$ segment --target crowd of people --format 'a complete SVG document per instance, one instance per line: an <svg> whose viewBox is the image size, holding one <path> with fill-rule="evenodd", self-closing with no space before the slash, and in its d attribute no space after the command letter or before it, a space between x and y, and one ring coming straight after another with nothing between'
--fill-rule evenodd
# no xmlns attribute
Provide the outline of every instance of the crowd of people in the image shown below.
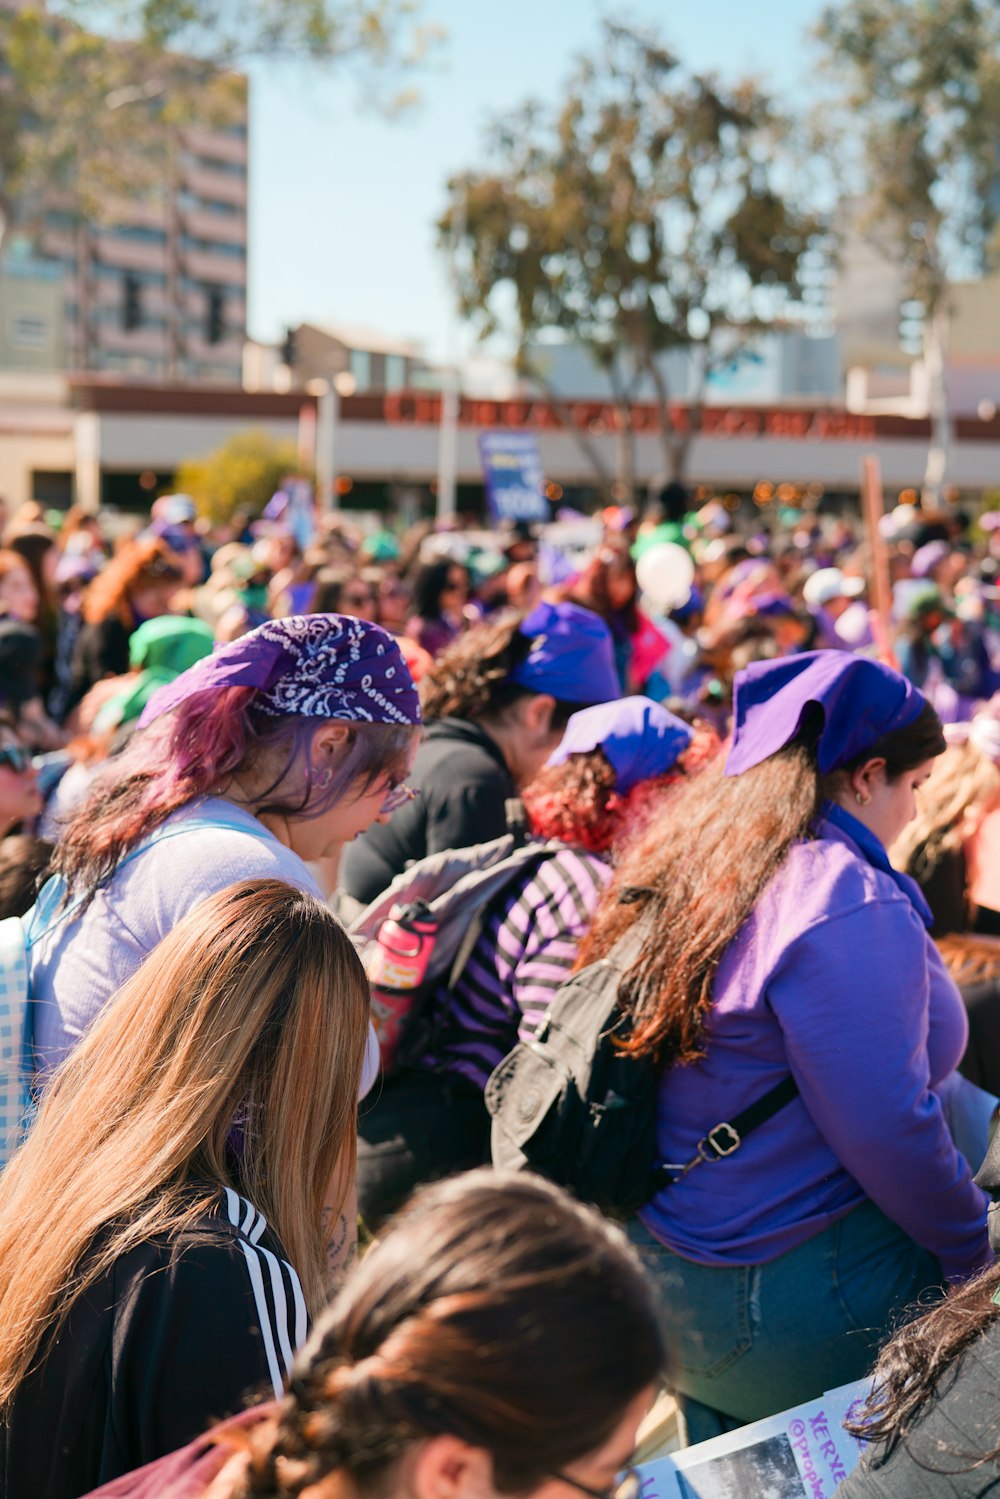
<svg viewBox="0 0 1000 1499"><path fill-rule="evenodd" d="M640 1420L663 1380L677 1395L684 1441L699 1442L877 1371L860 1427L873 1444L844 1495L979 1494L1000 1480L992 1370L999 1275L988 1223L1000 1162L989 1135L1000 1090L1000 543L999 517L900 505L886 516L878 552L893 594L889 616L869 607L874 549L856 519L829 513L735 516L721 503L560 517L558 524L365 530L342 514L317 518L308 536L281 494L262 517L209 527L186 495L164 495L134 528L80 513L6 515L0 550L0 917L18 918L24 953L23 1029L6 1026L24 1116L0 1178L0 1470L9 1499L354 1493L456 1499L504 1493L638 1498L630 1458ZM623 1055L654 1069L657 1173L647 1200L617 1228L532 1174L492 1171L488 1079L517 1045L542 1040L550 1005L572 975L622 953ZM463 910L461 954L428 984L404 1047L389 1049L375 961L383 921L420 933L421 898L495 867L501 873Z"/></svg>

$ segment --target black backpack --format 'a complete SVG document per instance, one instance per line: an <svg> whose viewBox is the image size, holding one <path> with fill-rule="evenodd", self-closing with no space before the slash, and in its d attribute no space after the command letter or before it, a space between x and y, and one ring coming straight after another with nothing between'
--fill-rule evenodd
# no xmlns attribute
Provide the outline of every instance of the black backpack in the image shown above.
<svg viewBox="0 0 1000 1499"><path fill-rule="evenodd" d="M497 1067L486 1084L485 1101L492 1118L491 1145L493 1165L507 1170L532 1170L564 1186L608 1215L627 1218L659 1192L683 1179L693 1168L722 1160L739 1149L746 1137L797 1097L797 1084L790 1074L747 1108L706 1130L689 1162L665 1163L658 1159L656 1132L660 1070L652 1057L623 1054L621 1044L631 1032L631 1019L619 1002L621 980L640 952L649 924L640 919L597 961L568 978L559 987L534 1038L519 1043Z"/></svg>
<svg viewBox="0 0 1000 1499"><path fill-rule="evenodd" d="M619 1004L620 981L640 950L646 924L639 920L616 942L605 956L562 982L534 1038L520 1042L492 1073L484 1093L492 1119L492 1159L497 1168L535 1171L572 1190L578 1197L611 1214L625 1217L649 1200L659 1186L656 1168L656 1104L658 1072L652 1057L623 1055L619 1044L629 1033L631 1021Z"/></svg>

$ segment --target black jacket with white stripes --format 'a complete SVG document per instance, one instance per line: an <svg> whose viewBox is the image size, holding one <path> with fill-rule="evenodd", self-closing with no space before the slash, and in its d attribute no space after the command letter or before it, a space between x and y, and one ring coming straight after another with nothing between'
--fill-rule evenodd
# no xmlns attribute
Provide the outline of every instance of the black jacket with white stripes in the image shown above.
<svg viewBox="0 0 1000 1499"><path fill-rule="evenodd" d="M72 1499L191 1440L213 1422L235 1412L249 1400L278 1396L294 1355L307 1333L307 1315L299 1279L261 1213L248 1200L225 1188L217 1208L173 1241L151 1240L126 1253L75 1305L58 1335L46 1343L32 1373L20 1384L0 1430L2 1499Z"/></svg>

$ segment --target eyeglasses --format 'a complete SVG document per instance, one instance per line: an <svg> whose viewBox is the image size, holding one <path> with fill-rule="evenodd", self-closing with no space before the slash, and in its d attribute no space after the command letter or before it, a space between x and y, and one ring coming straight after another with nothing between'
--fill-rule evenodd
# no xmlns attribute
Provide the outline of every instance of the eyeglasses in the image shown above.
<svg viewBox="0 0 1000 1499"><path fill-rule="evenodd" d="M355 594L343 594L343 604L359 607L371 604L374 600L372 594L366 592Z"/></svg>
<svg viewBox="0 0 1000 1499"><path fill-rule="evenodd" d="M591 1499L641 1499L643 1477L633 1465L626 1465L622 1470L621 1476L607 1490L597 1489L585 1484L561 1471L554 1472L551 1476L557 1480L568 1485Z"/></svg>
<svg viewBox="0 0 1000 1499"><path fill-rule="evenodd" d="M31 750L19 744L11 744L0 748L0 768L8 767L16 773L20 774L25 772L31 768L32 760Z"/></svg>
<svg viewBox="0 0 1000 1499"><path fill-rule="evenodd" d="M416 798L418 791L410 787L404 782L392 782L389 787L383 800L381 808L382 813L389 813L405 805Z"/></svg>

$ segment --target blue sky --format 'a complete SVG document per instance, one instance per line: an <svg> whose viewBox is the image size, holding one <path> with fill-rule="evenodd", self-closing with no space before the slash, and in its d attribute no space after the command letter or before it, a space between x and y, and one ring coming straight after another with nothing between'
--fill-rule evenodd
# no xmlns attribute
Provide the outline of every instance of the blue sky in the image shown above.
<svg viewBox="0 0 1000 1499"><path fill-rule="evenodd" d="M284 324L308 319L374 326L388 334L415 338L440 357L447 349L451 302L442 258L435 248L433 224L444 205L448 175L481 160L483 123L531 95L555 98L575 53L595 40L599 17L610 9L599 0L424 0L425 19L440 22L450 35L434 67L419 79L423 102L402 120L389 124L364 107L349 74L257 67L253 77L251 125L250 330L253 337L279 338ZM636 0L621 15L655 26L687 65L731 77L754 71L787 101L808 100L811 55L803 33L823 8L819 0Z"/></svg>

